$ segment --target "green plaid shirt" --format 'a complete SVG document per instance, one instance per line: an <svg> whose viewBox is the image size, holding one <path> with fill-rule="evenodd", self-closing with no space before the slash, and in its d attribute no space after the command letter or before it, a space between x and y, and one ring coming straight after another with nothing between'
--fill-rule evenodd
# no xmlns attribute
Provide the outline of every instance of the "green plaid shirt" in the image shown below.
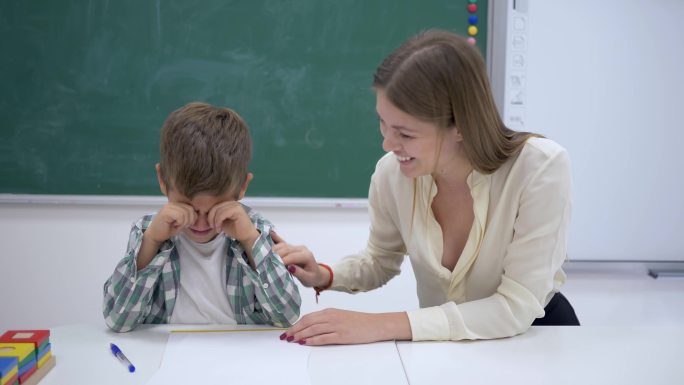
<svg viewBox="0 0 684 385"><path fill-rule="evenodd" d="M180 281L180 271L179 254L172 238L161 245L158 253L146 267L138 271L136 267L136 258L142 243L143 234L156 214L151 214L143 217L136 222L131 230L126 254L116 267L114 272L104 285L103 312L106 324L115 331L120 332L130 331L140 324L152 324L169 323L178 293ZM244 206L260 234L253 247L253 257L256 269L250 267L247 256L239 242L231 238L228 239L226 266L226 288L235 319L238 324L268 324L281 327L288 327L299 318L301 300L297 286L278 256L272 252L273 241L270 234L273 225L248 207Z"/></svg>

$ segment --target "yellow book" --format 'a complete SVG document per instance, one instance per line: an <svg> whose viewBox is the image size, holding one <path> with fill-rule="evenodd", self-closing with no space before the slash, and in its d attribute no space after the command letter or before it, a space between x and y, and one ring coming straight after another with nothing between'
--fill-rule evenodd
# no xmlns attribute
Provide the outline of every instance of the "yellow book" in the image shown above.
<svg viewBox="0 0 684 385"><path fill-rule="evenodd" d="M13 357L17 357L19 362L19 368L26 364L29 360L35 359L35 348L33 343L0 343L0 356Z"/></svg>
<svg viewBox="0 0 684 385"><path fill-rule="evenodd" d="M49 351L38 361L37 366L38 368L42 367L44 363L48 360L49 360L52 355L52 353L53 352Z"/></svg>

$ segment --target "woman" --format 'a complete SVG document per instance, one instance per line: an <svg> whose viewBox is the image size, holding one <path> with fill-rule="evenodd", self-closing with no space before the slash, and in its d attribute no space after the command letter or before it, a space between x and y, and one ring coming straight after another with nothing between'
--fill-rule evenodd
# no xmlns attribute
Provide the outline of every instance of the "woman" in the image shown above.
<svg viewBox="0 0 684 385"><path fill-rule="evenodd" d="M274 249L302 285L316 287L317 294L324 289L354 292L371 290L381 286L399 273L404 256L409 256L415 273L420 309L403 312L374 314L329 309L305 315L280 338L309 345L362 343L386 340L449 340L501 338L523 333L533 324L556 325L579 325L574 309L559 291L566 278L561 267L566 257L566 242L570 211L571 172L567 152L556 143L534 134L509 130L501 121L494 103L482 57L464 38L445 31L431 30L412 37L385 59L374 75L376 106L386 154L377 164L369 192L370 233L366 251L345 258L332 268L317 263L308 248L280 242Z"/></svg>

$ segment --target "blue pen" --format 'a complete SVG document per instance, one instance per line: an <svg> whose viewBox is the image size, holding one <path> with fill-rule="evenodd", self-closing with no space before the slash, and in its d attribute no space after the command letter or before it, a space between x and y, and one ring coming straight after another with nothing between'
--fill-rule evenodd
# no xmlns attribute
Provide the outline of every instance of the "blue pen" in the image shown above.
<svg viewBox="0 0 684 385"><path fill-rule="evenodd" d="M129 372L134 372L135 368L119 348L119 347L112 343L110 343L110 347L113 354L118 358L121 363L128 367Z"/></svg>

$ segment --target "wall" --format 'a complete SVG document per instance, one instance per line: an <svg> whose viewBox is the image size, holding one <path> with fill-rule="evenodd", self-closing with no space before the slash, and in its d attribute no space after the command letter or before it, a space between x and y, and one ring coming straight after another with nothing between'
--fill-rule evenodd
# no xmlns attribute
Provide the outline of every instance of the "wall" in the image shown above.
<svg viewBox="0 0 684 385"><path fill-rule="evenodd" d="M156 205L15 204L0 204L0 242L3 247L0 261L0 331L12 328L47 328L65 324L82 323L104 324L101 309L103 284L124 252L131 223L141 215L156 210ZM368 221L365 208L256 208L273 222L287 241L294 244L307 244L320 261L330 263L365 246L368 227ZM340 307L365 311L392 311L416 308L415 281L407 260L402 274L380 290L354 295L333 292L321 294L321 304L315 305L313 290L301 287L302 314L327 307Z"/></svg>
<svg viewBox="0 0 684 385"><path fill-rule="evenodd" d="M574 203L568 250L571 260L608 261L659 261L684 262L684 238L680 235L684 224L684 157L680 155L684 136L681 116L684 81L684 3L680 0L601 0L509 0L494 3L494 23L492 48L493 80L505 121L512 129L538 132L558 142L568 150L573 169ZM498 33L503 25L508 33Z"/></svg>

